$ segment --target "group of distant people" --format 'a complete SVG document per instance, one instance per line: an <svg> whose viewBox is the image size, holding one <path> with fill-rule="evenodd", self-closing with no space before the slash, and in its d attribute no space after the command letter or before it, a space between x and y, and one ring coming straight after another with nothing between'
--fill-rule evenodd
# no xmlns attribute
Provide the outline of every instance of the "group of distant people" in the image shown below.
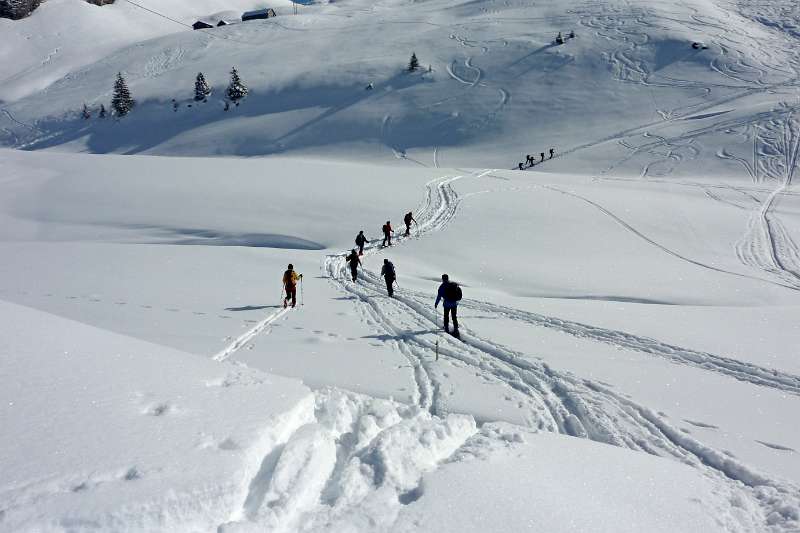
<svg viewBox="0 0 800 533"><path fill-rule="evenodd" d="M571 30L565 39L561 32L558 32L554 42L559 45L564 44L567 38L568 39L574 39L576 36L574 30Z"/></svg>
<svg viewBox="0 0 800 533"><path fill-rule="evenodd" d="M456 337L460 337L457 314L457 306L462 297L462 292L459 285L450 281L448 274L443 274L434 306L438 309L439 304L443 303L444 313L443 322L445 331ZM357 249L353 248L350 253L345 255L345 260L349 268L352 281L356 282L358 278L358 268L363 266L360 258L364 252L364 246L370 242L361 229L355 239ZM293 265L289 264L283 278L284 293L283 308L296 306L297 283L302 281L302 274L295 273ZM384 258L380 276L385 280L388 296L393 297L397 276L394 264L388 258ZM383 240L380 248L391 246L393 230L389 220L382 226ZM410 236L412 224L417 224L412 212L407 212L403 218L405 229L404 237ZM453 324L452 333L449 328L451 319Z"/></svg>
<svg viewBox="0 0 800 533"><path fill-rule="evenodd" d="M529 168L533 166L538 163L535 157L529 154L526 157L525 163L518 163L518 170L524 170L525 168ZM550 147L549 152L549 158L547 159L552 159L554 156L555 149ZM540 161L538 161L540 163L545 161L545 152L540 152Z"/></svg>

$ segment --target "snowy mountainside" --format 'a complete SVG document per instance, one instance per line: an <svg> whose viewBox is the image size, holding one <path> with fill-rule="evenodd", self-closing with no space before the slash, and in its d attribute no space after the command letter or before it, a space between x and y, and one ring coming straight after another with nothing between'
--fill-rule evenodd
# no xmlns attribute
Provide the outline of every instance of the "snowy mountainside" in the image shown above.
<svg viewBox="0 0 800 533"><path fill-rule="evenodd" d="M1 151L4 175L0 184L0 298L5 301L2 342L6 378L34 385L4 389L4 423L46 446L56 432L63 443L91 412L91 402L74 404L76 424L54 427L27 412L58 410L76 387L103 406L108 420L118 416L152 436L148 410L124 395L108 397L107 373L130 382L120 389L144 394L153 406L168 405L163 418L188 450L209 440L185 435L206 395L193 378L198 373L245 370L253 380L296 379L313 391L313 405L300 388L287 404L255 399L224 426L280 435L267 442L236 439L235 456L213 461L202 511L179 503L195 498L199 477L175 477L178 493L143 491L128 482L147 478L146 486L163 481L171 455L160 454L156 438L145 454L124 445L125 430L115 433L102 467L87 465L81 447L62 446L76 462L45 480L29 460L14 470L22 484L5 484L0 494L5 530L98 526L143 531L158 523L174 529L273 530L407 531L423 524L458 532L465 523L538 524L554 532L593 522L599 531L793 531L800 507L797 412L800 395L800 368L796 362L798 291L782 274L742 262L735 245L751 213L718 199L743 202L744 193L765 202L772 189L742 184L734 190L681 182L668 184L530 172L389 167L287 158L171 158ZM445 271L462 283L461 342L441 333L441 315L432 307L438 276ZM62 354L92 354L98 370L51 383L46 361ZM185 398L147 378L161 367L145 354L156 350L192 352L179 358L187 374L168 373ZM380 248L379 225L412 209L418 222L410 238L399 235L391 249ZM281 307L280 276L290 261L304 276L295 310ZM343 258L359 228L370 238L357 283L351 282ZM780 194L780 212L768 216L793 232L797 227L797 196ZM394 261L399 275L394 299L388 297L379 270L384 257ZM465 519L439 522L445 504ZM261 400L272 406L285 425L263 414ZM538 505L509 506L506 500L529 501L534 493ZM754 240L752 250L764 259L770 252ZM586 477L552 484L566 472ZM127 481L124 474L134 465L142 477ZM229 453L227 443L202 453ZM570 506L554 496L571 490ZM234 482L230 472L241 472L247 482ZM96 334L63 319L89 324ZM113 333L115 345L98 338ZM212 474L225 463L225 476Z"/></svg>
<svg viewBox="0 0 800 533"><path fill-rule="evenodd" d="M656 177L693 175L698 172L745 178L762 174L772 162L751 160L753 149L768 155L770 130L790 127L797 102L797 37L790 26L799 16L788 2L776 1L774 10L755 10L746 4L723 2L583 2L503 3L495 0L416 2L351 2L302 6L299 14L193 33L177 25L173 34L114 51L69 71L61 80L41 79L40 93L7 97L1 124L4 144L29 149L56 147L63 150L174 155L258 155L293 152L375 158L385 162L404 156L431 166L490 166L508 168L553 146L558 155L579 154L546 163L549 170L599 172ZM78 113L84 101L94 109L108 103L116 71L124 71L140 106L122 122L82 120ZM230 112L221 109L230 67L236 66L251 92L245 102ZM192 105L194 76L202 70L215 90L207 104ZM418 54L423 72L414 75L403 72L412 51ZM561 46L552 42L558 32L577 34ZM172 98L181 106L173 113Z"/></svg>
<svg viewBox="0 0 800 533"><path fill-rule="evenodd" d="M800 198L794 185L800 159L798 8L795 2L580 0L346 0L323 2L269 4L280 16L200 31L185 27L198 19L213 20L266 4L249 0L139 0L156 14L119 0L112 6L49 0L27 20L0 22L0 387L0 531L518 531L796 532L800 527L800 325ZM435 297L444 272L464 289L458 312L460 339L446 334ZM124 73L137 104L126 117L97 117L100 104L109 108L116 73ZM250 90L246 99L225 111L225 86L234 65ZM344 261L360 229L368 239L355 280ZM300 275L296 307L287 307L282 277L290 262ZM213 89L207 102L193 101L195 76L202 71ZM380 271L390 259L398 275L391 294ZM382 247L381 227L392 221L393 246ZM530 153L536 162L524 172L512 169ZM412 74L404 70L413 51L422 67ZM416 220L406 236L401 218L410 211Z"/></svg>
<svg viewBox="0 0 800 533"><path fill-rule="evenodd" d="M78 69L103 58L121 48L180 30L181 26L170 20L155 15L145 9L154 10L178 22L188 25L214 14L231 14L229 10L234 9L238 19L242 11L258 6L258 2L251 0L171 0L167 1L137 0L135 5L121 0L112 5L98 6L81 1L63 0L48 0L28 18L16 21L0 19L0 101L9 102L38 92Z"/></svg>

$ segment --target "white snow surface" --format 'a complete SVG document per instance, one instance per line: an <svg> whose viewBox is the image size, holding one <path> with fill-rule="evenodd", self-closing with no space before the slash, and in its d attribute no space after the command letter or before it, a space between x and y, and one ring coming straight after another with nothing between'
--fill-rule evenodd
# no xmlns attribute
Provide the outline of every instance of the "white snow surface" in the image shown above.
<svg viewBox="0 0 800 533"><path fill-rule="evenodd" d="M229 20L264 3L247 0L136 0L174 22L122 0L104 8L69 0L50 0L22 21L0 21L0 341L0 531L800 531L800 199L794 186L800 155L798 7L787 0L751 3L732 0L470 1L345 0L297 4L274 3L279 17L199 31L186 28L196 20ZM461 341L446 335L433 301L443 271L462 285ZM109 105L116 72L123 72L138 103L129 117L99 119L97 108ZM280 279L289 262L303 275L295 309L283 309ZM224 88L233 65L251 89L247 99L224 111ZM370 240L354 283L343 258L361 228ZM379 274L384 257L394 261L399 277L391 299ZM193 80L201 70L214 88L207 102L193 102ZM380 226L389 218L396 231L393 247L380 247ZM511 171L528 153L538 160L532 170ZM411 210L418 223L403 237L402 215ZM413 50L421 60L421 72L403 71ZM554 34L572 30L577 37L557 46ZM85 102L93 118L79 117Z"/></svg>

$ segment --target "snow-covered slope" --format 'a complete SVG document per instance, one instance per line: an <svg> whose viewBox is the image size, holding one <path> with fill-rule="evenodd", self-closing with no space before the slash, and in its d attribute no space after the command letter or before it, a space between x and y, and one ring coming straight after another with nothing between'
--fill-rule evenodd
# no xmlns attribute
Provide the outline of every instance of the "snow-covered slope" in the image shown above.
<svg viewBox="0 0 800 533"><path fill-rule="evenodd" d="M797 411L800 376L793 347L799 344L797 290L778 273L753 268L736 256L735 235L747 227L748 213L707 196L704 187L592 180L576 176L489 170L389 169L375 166L285 159L236 160L127 157L119 168L118 157L4 152L3 217L0 298L161 345L205 355L223 368L234 363L301 380L318 392L312 426L287 436L287 451L268 453L268 482L259 481L256 499L228 517L232 530L252 523L282 528L378 530L433 522L430 509L452 504L446 493L465 476L489 482L470 489L460 501L466 510L502 524L537 523L549 529L573 529L560 518L572 512L575 524L597 522L599 530L707 529L709 517L724 530L792 530L798 519ZM432 300L442 270L464 283L467 299L461 305L462 342L442 335ZM549 490L555 472L580 470L587 475L568 510L555 498L543 498L524 515L502 502ZM375 239L379 225L413 208L420 226L386 253ZM300 308L289 312L279 307L279 276L290 261L304 274ZM341 254L361 227L370 238L359 283L348 282ZM528 436L521 428L495 429L496 421L627 448L621 452ZM13 524L49 523L62 515L34 512L11 485L5 501L19 502ZM376 270L384 256L394 260L399 274L397 297L388 299ZM3 325L13 353L19 343L52 356L10 319ZM529 457L544 452L542 477L485 477L500 464L496 473L539 470ZM117 507L121 493L113 492L105 505L80 516L125 516ZM179 526L217 521L218 514L168 515ZM794 229L795 196L783 194L780 215ZM669 486L707 494L698 510ZM659 205L684 213L666 225L654 213ZM621 484L599 500L592 483ZM640 477L632 477L625 454L634 454ZM747 193L763 200L770 191L741 185ZM137 452L122 445L118 455L136 463ZM66 384L56 384L54 398L73 396ZM27 373L23 357L6 378ZM169 499L161 499L156 512L172 513ZM40 475L21 467L19 478L37 479ZM76 509L69 499L60 509L71 517ZM141 374L130 386L139 389L149 384ZM348 419L371 430L347 430ZM15 308L24 324L35 319ZM586 457L577 468L571 453ZM264 429L281 427L263 418ZM49 430L44 418L35 431Z"/></svg>
<svg viewBox="0 0 800 533"><path fill-rule="evenodd" d="M755 4L725 0L655 1L346 0L299 5L297 17L278 3L279 17L196 32L180 24L264 5L243 0L142 2L176 23L123 1L103 8L62 0L50 0L28 20L0 23L0 144L29 151L0 150L0 483L0 530L467 531L538 529L549 531L797 531L800 526L800 362L800 201L794 186L800 155L798 6L785 0ZM444 334L434 298L443 271L462 284L461 341ZM124 73L139 104L122 120L95 116L101 102L108 107L116 72ZM280 279L288 262L303 274L297 309L283 309ZM361 228L370 239L357 283L350 280L343 258ZM251 89L247 100L225 112L222 93L233 65ZM194 76L202 70L215 90L207 103L192 102ZM400 278L390 299L379 271L384 258L393 260ZM556 155L523 173L509 168L552 147ZM392 248L380 248L380 226L389 218L398 232ZM402 215L411 210L418 221L410 237L400 235ZM413 50L421 61L421 72L403 71ZM552 38L572 30L577 34L559 46ZM78 116L84 101L95 114L87 121Z"/></svg>

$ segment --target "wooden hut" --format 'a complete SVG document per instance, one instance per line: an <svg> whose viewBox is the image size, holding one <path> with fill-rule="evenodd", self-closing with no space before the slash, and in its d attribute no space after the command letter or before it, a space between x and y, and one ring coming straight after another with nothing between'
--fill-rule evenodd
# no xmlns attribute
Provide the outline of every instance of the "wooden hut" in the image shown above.
<svg viewBox="0 0 800 533"><path fill-rule="evenodd" d="M270 8L266 8L257 10L245 12L242 16L242 21L265 19L272 18L276 16L274 9Z"/></svg>

